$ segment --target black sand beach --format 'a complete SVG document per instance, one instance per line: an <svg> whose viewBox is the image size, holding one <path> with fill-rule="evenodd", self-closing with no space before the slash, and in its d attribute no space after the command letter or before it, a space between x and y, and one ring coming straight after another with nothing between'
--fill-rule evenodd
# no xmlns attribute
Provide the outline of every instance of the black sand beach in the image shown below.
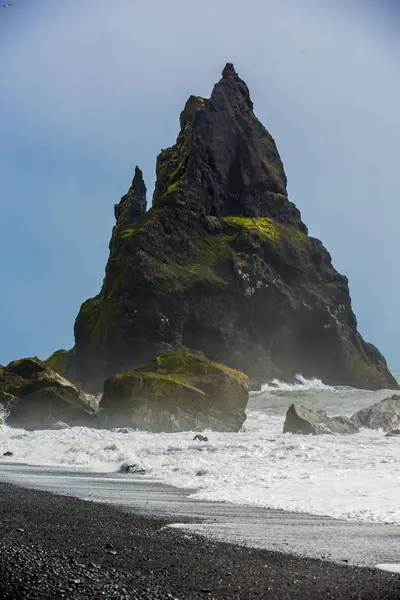
<svg viewBox="0 0 400 600"><path fill-rule="evenodd" d="M166 528L167 520L140 517L123 509L10 485L0 484L0 510L2 517L0 544L0 597L5 599L44 599L57 598L80 599L113 598L130 599L230 599L333 599L392 600L400 598L400 577L368 568L360 568L259 550L218 543L174 529Z"/></svg>

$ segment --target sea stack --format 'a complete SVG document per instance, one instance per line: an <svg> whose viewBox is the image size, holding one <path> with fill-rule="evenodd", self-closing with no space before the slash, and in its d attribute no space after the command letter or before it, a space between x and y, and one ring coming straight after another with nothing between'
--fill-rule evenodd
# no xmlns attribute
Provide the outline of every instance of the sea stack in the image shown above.
<svg viewBox="0 0 400 600"><path fill-rule="evenodd" d="M89 391L99 391L106 377L150 362L160 352L183 347L201 351L210 359L245 372L253 379L266 380L276 377L290 381L296 373L321 378L324 382L373 389L398 387L379 351L360 336L351 304L347 278L335 270L328 252L320 241L309 236L298 209L288 198L285 171L274 140L255 115L248 87L229 62L208 99L197 96L189 98L180 117L180 131L175 144L159 154L156 167L157 179L151 208L146 213L146 190L141 171L137 168L130 190L115 207L116 224L113 229L105 277L100 293L83 304L75 322L76 379Z"/></svg>

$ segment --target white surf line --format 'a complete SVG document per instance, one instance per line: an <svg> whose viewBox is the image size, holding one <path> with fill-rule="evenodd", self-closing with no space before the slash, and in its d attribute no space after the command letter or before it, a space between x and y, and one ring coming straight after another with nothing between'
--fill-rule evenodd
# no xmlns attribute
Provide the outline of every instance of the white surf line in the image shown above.
<svg viewBox="0 0 400 600"><path fill-rule="evenodd" d="M376 564L375 568L386 571L394 573L400 574L400 563L386 563L384 564Z"/></svg>

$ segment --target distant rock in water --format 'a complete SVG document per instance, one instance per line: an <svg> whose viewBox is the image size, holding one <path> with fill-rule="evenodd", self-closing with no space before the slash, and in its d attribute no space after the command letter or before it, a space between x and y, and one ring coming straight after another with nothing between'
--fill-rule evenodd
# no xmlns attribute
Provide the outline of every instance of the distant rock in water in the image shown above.
<svg viewBox="0 0 400 600"><path fill-rule="evenodd" d="M6 407L7 419L7 425L29 429L40 429L49 428L59 421L65 421L70 425L74 424L85 425L90 423L97 408L88 396L56 372L48 368L44 362L35 357L14 361L5 367L0 367L0 394L2 398L7 397L8 403Z"/></svg>
<svg viewBox="0 0 400 600"><path fill-rule="evenodd" d="M134 428L155 432L168 432L204 429L211 429L219 431L238 431L245 420L245 411L248 400L247 377L242 373L208 360L201 354L167 352L157 356L152 363L134 370L116 375L105 381L103 397L100 406L102 410L99 414L102 426L108 428L130 426Z"/></svg>
<svg viewBox="0 0 400 600"><path fill-rule="evenodd" d="M72 428L67 424L62 421L58 421L54 423L53 422L52 429L55 430L61 430L68 429Z"/></svg>
<svg viewBox="0 0 400 600"><path fill-rule="evenodd" d="M400 428L400 395L393 395L393 396L385 399L367 408L360 410L351 417L351 420L359 427L374 429L382 429L388 432L394 432Z"/></svg>
<svg viewBox="0 0 400 600"><path fill-rule="evenodd" d="M193 439L193 441L208 442L208 438L207 437L200 434L196 434Z"/></svg>
<svg viewBox="0 0 400 600"><path fill-rule="evenodd" d="M288 433L308 435L325 434L351 434L356 433L359 429L356 423L352 422L348 417L340 416L328 417L326 412L322 410L316 411L311 410L301 405L293 405L289 406L284 424L283 433Z"/></svg>
<svg viewBox="0 0 400 600"><path fill-rule="evenodd" d="M387 433L385 437L395 437L400 436L400 429L396 429L396 430L391 431Z"/></svg>
<svg viewBox="0 0 400 600"><path fill-rule="evenodd" d="M389 372L384 358L374 346L365 342L357 330L356 318L352 310L347 278L335 271L328 252L320 241L310 236L297 208L288 198L285 172L274 140L255 115L248 87L228 62L209 99L191 95L180 117L180 131L175 145L161 152L157 160L157 178L151 209L146 213L146 189L141 172L137 167L130 190L115 207L116 220L110 244L110 254L101 292L83 304L75 322L75 358L77 379L88 391L100 391L105 377L145 364L162 351L182 346L200 350L209 358L245 372L257 382L275 378L290 382L298 372L309 378L316 377L331 385L339 384L371 389L384 388L398 389L398 384Z"/></svg>
<svg viewBox="0 0 400 600"><path fill-rule="evenodd" d="M129 464L125 463L123 464L122 464L119 470L120 473L142 475L146 473L145 469L136 464Z"/></svg>

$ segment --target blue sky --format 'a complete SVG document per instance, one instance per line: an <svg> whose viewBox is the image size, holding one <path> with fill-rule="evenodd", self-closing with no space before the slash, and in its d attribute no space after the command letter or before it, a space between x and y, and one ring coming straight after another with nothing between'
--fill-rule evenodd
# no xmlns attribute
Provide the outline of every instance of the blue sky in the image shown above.
<svg viewBox="0 0 400 600"><path fill-rule="evenodd" d="M73 346L73 323L82 301L100 291L113 223L113 206L128 189L135 163L143 169L151 201L156 155L175 141L182 107L190 93L208 96L226 61L232 61L250 88L257 115L276 139L288 176L290 198L300 209L311 234L323 240L339 270L349 277L353 305L363 337L379 346L393 368L399 367L400 324L397 311L399 293L399 232L400 148L399 10L394 0L202 0L201 4L182 0L14 0L12 8L0 11L0 49L2 60L0 75L0 177L1 209L0 232L1 287L0 302L0 364L26 355L48 356L54 349Z"/></svg>

